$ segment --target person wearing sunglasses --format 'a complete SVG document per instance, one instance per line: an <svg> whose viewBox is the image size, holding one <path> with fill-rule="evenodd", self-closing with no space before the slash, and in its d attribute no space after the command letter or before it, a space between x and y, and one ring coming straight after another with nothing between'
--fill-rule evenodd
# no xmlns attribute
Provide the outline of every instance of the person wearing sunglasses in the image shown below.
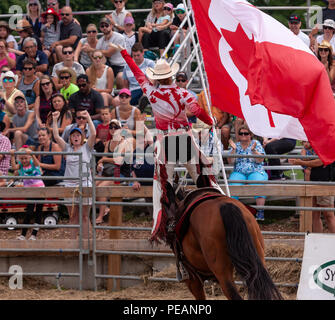
<svg viewBox="0 0 335 320"><path fill-rule="evenodd" d="M56 13L59 14L60 17L60 11L59 4L58 0L47 0L47 9L52 8L54 10L55 10Z"/></svg>
<svg viewBox="0 0 335 320"><path fill-rule="evenodd" d="M186 11L185 7L183 3L179 3L176 8L175 11L175 15L173 19L172 23L170 26L171 34L171 38L179 29L179 27L186 17ZM180 44L180 34L179 32L174 41L174 47L175 45L174 51L175 49L175 52ZM181 32L183 32L183 36L185 37L188 30L189 30L188 21L186 21L183 26ZM191 16L190 15L191 23L193 25L193 21Z"/></svg>
<svg viewBox="0 0 335 320"><path fill-rule="evenodd" d="M42 43L39 37L34 33L33 28L29 21L25 19L20 19L17 23L15 31L19 34L20 38L18 42L18 51L12 51L18 55L21 55L25 53L23 46L26 38L34 38L36 42L38 51L42 51Z"/></svg>
<svg viewBox="0 0 335 320"><path fill-rule="evenodd" d="M55 49L56 55L56 59L55 63L62 61L62 50L64 46L71 46L75 50L79 42L82 37L82 30L80 24L76 23L73 17L72 9L68 6L64 6L61 10L60 36L59 40L54 42L49 49Z"/></svg>
<svg viewBox="0 0 335 320"><path fill-rule="evenodd" d="M35 61L36 61L36 71L35 69L36 76L40 78L42 75L47 73L49 64L48 58L46 54L42 51L38 49L38 46L35 38L31 37L26 37L23 43L23 49L25 53L17 58L16 69L16 73L21 76L23 68L23 63L24 59L29 58Z"/></svg>
<svg viewBox="0 0 335 320"><path fill-rule="evenodd" d="M24 94L19 90L16 87L18 80L18 76L16 75L11 71L6 71L8 72L1 73L0 81L1 81L4 91L0 91L0 96L1 102L4 108L4 110L8 117L11 122L13 117L16 113L16 110L14 106L14 101L17 96L24 96Z"/></svg>
<svg viewBox="0 0 335 320"><path fill-rule="evenodd" d="M59 81L62 86L60 89L60 93L63 95L67 102L69 100L70 96L79 90L78 86L76 84L76 74L73 69L69 68L64 68L56 71L57 75L59 79Z"/></svg>
<svg viewBox="0 0 335 320"><path fill-rule="evenodd" d="M185 89L189 92L198 100L198 97L196 93L191 90L187 88L188 81L188 77L186 73L187 72L181 71L176 74L176 78L175 82L178 87ZM186 111L188 118L189 124L196 123L197 119L193 114L188 111Z"/></svg>
<svg viewBox="0 0 335 320"><path fill-rule="evenodd" d="M289 28L292 32L294 34L299 38L309 47L310 47L310 40L309 36L300 30L302 24L301 21L300 17L297 15L291 15L288 20L288 24Z"/></svg>
<svg viewBox="0 0 335 320"><path fill-rule="evenodd" d="M120 105L114 108L111 113L112 118L118 119L122 123L122 128L126 130L122 134L129 136L131 135L136 136L136 126L140 118L141 113L139 109L131 105L130 106L131 94L130 89L124 88L119 91L119 97Z"/></svg>
<svg viewBox="0 0 335 320"><path fill-rule="evenodd" d="M87 110L83 108L79 108L75 111L74 116L74 118L75 122L66 126L62 134L62 139L67 143L69 143L70 131L71 133L74 128L79 128L82 132L86 140L90 135L90 129L89 127L87 118L85 117L86 111Z"/></svg>
<svg viewBox="0 0 335 320"><path fill-rule="evenodd" d="M101 50L102 54L109 60L109 64L113 71L116 84L117 88L120 89L122 88L123 84L122 76L124 67L126 65L124 60L118 51L113 48L112 44L119 45L125 47L125 38L119 33L112 30L112 26L111 21L105 17L100 20L99 26L101 31L104 35L99 39L97 44L96 49Z"/></svg>
<svg viewBox="0 0 335 320"><path fill-rule="evenodd" d="M335 35L334 37L335 29L335 21L331 19L326 19L321 26L322 27L322 31L323 33L315 38L315 36L319 31L320 25L317 24L312 30L309 35L310 41L310 47L312 51L316 54L318 49L317 48L320 43L324 40L325 40L331 44L334 54L335 46Z"/></svg>
<svg viewBox="0 0 335 320"><path fill-rule="evenodd" d="M82 74L77 77L77 86L79 87L79 91L76 92L70 96L69 101L69 107L73 114L79 109L86 109L89 113L94 124L96 126L101 123L100 111L104 106L104 101L102 95L96 90L92 89L91 84L87 75L86 74Z"/></svg>
<svg viewBox="0 0 335 320"><path fill-rule="evenodd" d="M246 158L248 157L237 158L229 157L227 161L231 164L234 164L234 168L231 174L229 179L230 181L239 180L268 181L268 176L264 169L263 164L264 158ZM239 137L239 141L235 143L233 140L229 140L230 147L229 154L234 155L265 155L265 152L261 144L258 140L254 139L252 133L247 125L242 125L237 133ZM266 197L262 196L256 196L256 205L260 206L264 206ZM256 219L259 220L264 220L264 210L262 209L257 210ZM230 185L243 185L243 183L231 182ZM234 197L232 198L238 199L238 197Z"/></svg>
<svg viewBox="0 0 335 320"><path fill-rule="evenodd" d="M112 99L113 99L111 95L113 91L114 79L114 74L113 69L106 64L106 58L101 50L97 49L93 51L91 58L93 63L86 71L86 73L93 89L99 92L103 97L105 106L109 106L112 105Z"/></svg>
<svg viewBox="0 0 335 320"><path fill-rule="evenodd" d="M44 75L40 78L39 85L39 94L36 99L35 102L35 107L34 107L36 119L40 128L45 126L49 112L51 111L51 98L56 92L57 94L57 90L50 76L48 75Z"/></svg>
<svg viewBox="0 0 335 320"><path fill-rule="evenodd" d="M17 88L23 92L27 101L29 110L35 109L34 108L37 95L38 97L39 89L39 78L35 75L36 65L35 61L31 60L30 58L26 58L23 62L22 76L18 84Z"/></svg>
<svg viewBox="0 0 335 320"><path fill-rule="evenodd" d="M89 24L86 29L87 37L83 38L79 41L78 45L74 53L74 60L75 62L79 62L83 66L85 70L89 67L91 66L92 62L91 55L96 48L98 41L98 32L97 28L95 24Z"/></svg>
<svg viewBox="0 0 335 320"><path fill-rule="evenodd" d="M57 90L60 90L62 88L62 84L59 79L57 75L57 72L62 69L67 68L72 70L75 72L76 76L78 76L85 73L85 71L83 67L80 63L74 61L74 51L72 47L68 45L64 45L62 49L62 61L54 65L51 75L53 79L56 86Z"/></svg>
<svg viewBox="0 0 335 320"><path fill-rule="evenodd" d="M328 74L330 81L331 85L335 77L335 66L333 54L333 49L329 42L328 42L324 40L318 47L317 56L319 60L324 66ZM332 85L333 93L334 91L334 86Z"/></svg>
<svg viewBox="0 0 335 320"><path fill-rule="evenodd" d="M127 0L111 0L115 8L110 14L106 14L105 17L109 19L111 22L113 30L114 31L122 33L124 30L124 20L127 16L132 17L132 15L125 7Z"/></svg>
<svg viewBox="0 0 335 320"><path fill-rule="evenodd" d="M33 31L36 36L40 38L41 36L42 18L41 20L42 9L39 0L28 0L26 7L27 13L25 17L26 20L32 25Z"/></svg>
<svg viewBox="0 0 335 320"><path fill-rule="evenodd" d="M109 124L109 131L111 136L110 140L106 141L104 153L113 153L116 155L108 156L103 156L97 163L97 172L101 174L104 177L130 177L130 163L126 161L124 153L129 153L133 154L136 145L135 141L132 137L126 138L121 133L122 129L120 121L116 119L112 119ZM106 210L106 205L99 205L99 214L96 220L96 223L99 224L103 222L103 217L107 214L109 210ZM100 187L104 186L108 186L116 184L120 184L120 181L100 180L97 185ZM99 198L96 200L104 202L107 201L107 198Z"/></svg>

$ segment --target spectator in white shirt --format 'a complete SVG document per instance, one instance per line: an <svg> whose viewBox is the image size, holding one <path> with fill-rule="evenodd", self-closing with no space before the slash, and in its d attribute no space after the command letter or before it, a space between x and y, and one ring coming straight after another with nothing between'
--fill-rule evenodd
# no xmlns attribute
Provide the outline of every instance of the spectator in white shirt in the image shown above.
<svg viewBox="0 0 335 320"><path fill-rule="evenodd" d="M289 29L298 37L309 47L310 45L310 41L309 36L300 30L302 24L301 21L300 17L296 15L291 15L289 18L288 23Z"/></svg>

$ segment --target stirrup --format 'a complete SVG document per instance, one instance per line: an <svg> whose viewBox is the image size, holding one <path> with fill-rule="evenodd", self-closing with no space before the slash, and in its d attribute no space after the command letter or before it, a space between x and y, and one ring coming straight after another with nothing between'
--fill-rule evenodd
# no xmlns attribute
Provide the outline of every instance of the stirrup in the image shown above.
<svg viewBox="0 0 335 320"><path fill-rule="evenodd" d="M177 277L178 281L182 281L187 280L190 278L189 275L188 271L185 268L182 262L180 261L179 260L177 267Z"/></svg>

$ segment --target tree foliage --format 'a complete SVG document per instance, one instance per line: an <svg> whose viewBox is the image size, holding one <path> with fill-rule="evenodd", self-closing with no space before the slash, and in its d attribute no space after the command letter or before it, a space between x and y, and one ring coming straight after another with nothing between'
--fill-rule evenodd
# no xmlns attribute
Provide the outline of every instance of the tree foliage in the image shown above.
<svg viewBox="0 0 335 320"><path fill-rule="evenodd" d="M84 11L113 10L114 6L111 0L70 0L70 4L74 12L75 11ZM257 6L307 6L307 0L250 0L251 3ZM283 10L266 10L265 12L269 14L282 23L287 25L287 18L292 14L297 14L303 19L303 28L305 27L306 11L300 10L291 11ZM26 6L27 0L9 0L5 1L0 1L0 14L9 14L9 8L13 5L18 5L22 7L24 13L26 13ZM129 0L126 4L126 9L148 9L152 7L152 0ZM93 23L97 24L103 15L93 14L95 15L79 15L75 17L80 21L83 31L89 23ZM147 13L134 13L136 28L142 26L147 15ZM311 5L325 6L325 0L320 0L318 1L311 1ZM165 0L170 2L175 6L182 1L179 0ZM40 0L40 1L44 10L46 6L46 0ZM61 8L66 2L66 0L59 0Z"/></svg>

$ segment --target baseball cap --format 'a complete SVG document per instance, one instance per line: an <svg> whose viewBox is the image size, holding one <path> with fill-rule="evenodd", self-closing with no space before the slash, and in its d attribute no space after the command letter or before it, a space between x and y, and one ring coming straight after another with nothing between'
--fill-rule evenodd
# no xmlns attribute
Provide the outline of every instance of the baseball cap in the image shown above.
<svg viewBox="0 0 335 320"><path fill-rule="evenodd" d="M182 72L178 72L176 75L176 79L181 78L185 79L186 81L188 79L187 74L185 72L181 71Z"/></svg>
<svg viewBox="0 0 335 320"><path fill-rule="evenodd" d="M134 20L133 17L129 16L126 16L124 20L124 25L129 24L134 24Z"/></svg>
<svg viewBox="0 0 335 320"><path fill-rule="evenodd" d="M18 99L26 100L26 97L24 95L20 94L18 95L14 98L14 101Z"/></svg>
<svg viewBox="0 0 335 320"><path fill-rule="evenodd" d="M128 95L131 96L131 91L129 89L125 88L124 88L119 91L119 95L122 95L120 94L124 93Z"/></svg>
<svg viewBox="0 0 335 320"><path fill-rule="evenodd" d="M166 7L167 7L171 9L172 11L174 9L173 5L171 3L167 3L163 6Z"/></svg>
<svg viewBox="0 0 335 320"><path fill-rule="evenodd" d="M76 127L72 129L71 128L70 135L75 132L77 131L78 132L81 134L83 134L82 130L78 127Z"/></svg>
<svg viewBox="0 0 335 320"><path fill-rule="evenodd" d="M301 20L299 16L295 15L291 15L289 18L289 22L301 22Z"/></svg>
<svg viewBox="0 0 335 320"><path fill-rule="evenodd" d="M186 11L185 8L184 4L182 3L180 3L180 5L179 3L175 9L176 10L181 10Z"/></svg>
<svg viewBox="0 0 335 320"><path fill-rule="evenodd" d="M99 24L105 23L109 25L111 25L111 23L110 19L109 19L105 17L103 17L102 19L101 17Z"/></svg>

